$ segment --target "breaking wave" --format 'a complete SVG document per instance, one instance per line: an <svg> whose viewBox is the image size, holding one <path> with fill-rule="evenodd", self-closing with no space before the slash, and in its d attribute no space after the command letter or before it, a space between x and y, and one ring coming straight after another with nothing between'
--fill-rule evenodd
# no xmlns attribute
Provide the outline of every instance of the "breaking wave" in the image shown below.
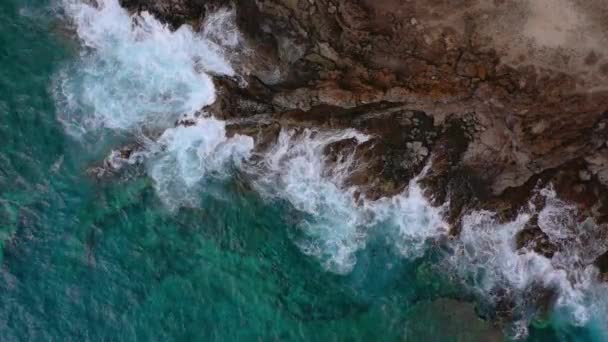
<svg viewBox="0 0 608 342"><path fill-rule="evenodd" d="M55 93L59 109L59 119L65 126L67 131L78 137L104 129L135 133L146 147L145 153L138 153L138 157L145 160L149 174L154 181L159 196L171 210L183 205L195 205L197 196L195 190L205 175L219 175L226 163L246 157L253 146L253 139L241 136L226 138L225 123L209 117L200 110L215 101L215 88L210 75L234 76L234 71L224 55L224 47L234 48L241 37L229 26L234 14L226 10L218 11L208 18L203 32L197 33L187 24L173 31L146 12L131 15L114 0L99 0L96 5L81 1L66 0L63 5L69 21L73 24L83 47L79 62L65 68L58 77ZM192 125L173 127L176 120L184 116L192 118ZM143 130L161 136L155 141L142 134Z"/></svg>
<svg viewBox="0 0 608 342"><path fill-rule="evenodd" d="M237 135L227 139L226 134L225 122L211 118L199 118L190 126L183 126L167 129L159 139L157 148L160 147L160 151L150 158L148 174L155 180L157 193L171 209L176 209L180 206L188 206L193 207L197 205L197 189L204 177L228 178L227 164L239 165L241 161L248 158L254 146L253 138L247 136Z"/></svg>
<svg viewBox="0 0 608 342"><path fill-rule="evenodd" d="M354 188L344 188L349 166L352 166L353 161L351 156L343 156L331 176L327 175L324 151L330 143L353 138L361 142L368 138L354 131L326 132L283 130L279 135L276 143L263 159L260 172L264 175L256 184L258 190L268 198L279 198L287 201L297 210L305 215L295 226L304 235L295 239L304 253L318 257L327 269L340 273L347 273L352 269L356 261L354 253L365 246L365 216L359 211L353 195Z"/></svg>
<svg viewBox="0 0 608 342"><path fill-rule="evenodd" d="M493 312L499 311L514 320L512 335L519 338L526 337L529 324L548 314L554 315L555 320L578 326L586 325L604 314L608 308L608 303L603 297L608 294L606 286L598 282L598 270L593 264L594 260L605 251L607 246L599 236L602 229L589 219L582 222L576 222L576 209L557 198L554 189L549 188L539 191L545 205L540 210L531 204L526 212L520 213L514 221L500 224L494 213L487 211L472 212L463 218L461 234L453 246L455 251L448 259L449 269L454 270L478 299L490 306ZM530 246L518 246L517 236L526 229L538 229L546 237L545 248L552 249L551 253L541 253ZM527 225L536 219L537 227Z"/></svg>
<svg viewBox="0 0 608 342"><path fill-rule="evenodd" d="M97 5L65 0L64 7L83 45L79 62L64 69L58 76L55 92L59 109L59 118L69 132L77 136L101 129L139 131L144 127L159 131L159 138L146 144L145 166L155 185L158 195L170 209L196 205L205 178L230 176L230 165L252 176L253 187L267 200L287 202L298 213L292 234L294 241L304 253L319 259L327 270L341 274L349 273L357 264L357 252L364 249L370 232L379 230L393 237L395 247L403 257L412 259L424 256L432 240L448 235L449 226L443 219L443 208L430 205L418 183L418 178L413 179L404 194L373 201L355 195L358 189L348 184L348 175L360 166L353 153L340 155L337 162L329 162L324 150L332 143L350 139L362 144L368 137L354 130L326 131L284 129L273 146L256 161L250 159L255 144L251 137L239 135L227 137L226 123L199 111L215 101L215 89L210 75L236 75L225 55L225 49L237 49L241 39L231 20L232 12L222 10L209 17L201 33L194 32L187 24L174 32L147 13L131 15L114 0L99 0ZM539 315L538 307L547 301L552 304L551 312L569 324L582 325L594 322L606 312L605 287L597 282L597 271L592 261L608 248L595 237L598 227L591 221L577 222L574 208L556 198L554 190L544 189L541 194L546 201L542 209L532 206L511 222L501 224L492 212L482 211L470 213L463 218L461 235L449 242L452 253L445 257L445 265L478 299L496 310L507 309L519 326L516 336L524 336L526 327ZM539 228L556 250L552 256L544 256L531 248L517 246L516 238L534 216ZM174 127L175 120L182 115L190 116L192 124Z"/></svg>
<svg viewBox="0 0 608 342"><path fill-rule="evenodd" d="M80 61L66 68L59 77L55 91L60 104L60 119L72 133L79 134L102 127L121 130L138 129L143 126L155 128L167 128L180 114L192 114L215 100L215 89L209 73L220 75L233 75L234 71L225 59L220 45L194 32L190 26L185 25L173 32L147 12L131 15L119 5L118 0L98 0L98 7L81 1L66 1L64 7L83 45ZM222 23L219 18L214 23Z"/></svg>
<svg viewBox="0 0 608 342"><path fill-rule="evenodd" d="M356 196L358 188L348 185L348 177L354 170L366 167L358 164L353 151L339 155L336 162L329 163L326 148L334 142L352 140L359 145L370 138L354 130L330 131L318 131L307 129L300 131L293 129L280 132L277 142L263 158L260 169L255 170L262 175L255 183L256 187L266 198L285 200L303 215L295 224L294 240L304 253L318 258L327 270L341 274L349 273L356 266L356 252L364 248L369 231L380 229L393 236L398 250L406 257L415 258L423 255L425 242L445 231L439 208L432 207L424 196L416 178L412 180L406 192L400 195L375 201L367 201L363 195Z"/></svg>

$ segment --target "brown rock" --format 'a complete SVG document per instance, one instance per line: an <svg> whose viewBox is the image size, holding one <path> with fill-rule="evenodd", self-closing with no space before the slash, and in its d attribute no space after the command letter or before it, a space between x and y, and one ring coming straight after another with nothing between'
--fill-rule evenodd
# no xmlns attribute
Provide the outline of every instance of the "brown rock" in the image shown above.
<svg viewBox="0 0 608 342"><path fill-rule="evenodd" d="M351 142L337 142L326 153L334 156L341 150L352 150L368 164L366 170L353 172L350 182L364 188L367 195L375 198L400 192L430 158L433 164L423 182L436 205L450 200L449 219L457 227L461 216L468 210L483 208L497 211L503 220L510 219L532 197L536 188L553 182L560 197L575 202L583 214L602 219L606 217L608 125L608 62L608 25L601 14L608 11L608 4L602 1L544 0L515 2L497 1L341 0L337 1L255 0L236 0L232 3L237 13L237 23L245 38L245 44L252 53L235 61L236 67L248 81L246 87L232 79L217 79L218 101L206 110L223 119L252 119L233 124L230 129L256 136L261 146L271 144L281 126L333 128L355 128L373 136L366 144L354 147ZM174 26L199 21L222 1L182 0L121 0L132 10L149 10ZM524 241L545 241L536 229L521 234ZM591 179L580 179L581 169L589 173Z"/></svg>

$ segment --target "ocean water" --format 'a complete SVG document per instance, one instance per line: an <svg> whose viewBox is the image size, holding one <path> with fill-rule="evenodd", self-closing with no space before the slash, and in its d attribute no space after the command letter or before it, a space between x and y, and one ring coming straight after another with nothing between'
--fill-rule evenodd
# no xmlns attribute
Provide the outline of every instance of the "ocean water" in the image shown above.
<svg viewBox="0 0 608 342"><path fill-rule="evenodd" d="M540 225L557 241L571 244L572 253L548 259L531 252L515 252L510 239L530 217L525 212L513 223L498 225L490 213L471 213L459 241L441 242L446 230L441 208L431 208L414 179L406 193L374 202L353 200L356 189L345 187L345 176L359 165L347 154L329 169L323 158L324 147L343 138L368 139L358 131L282 131L278 143L263 155L255 155L251 136L226 137L225 123L203 112L190 127L173 127L176 118L192 115L215 99L213 75L238 76L232 66L232 54L241 43L228 11L217 12L198 34L186 25L173 33L148 14L132 17L113 0L101 0L98 8L79 0L3 0L0 4L0 262L0 341L273 341L495 341L517 338L533 341L600 341L606 339L605 288L593 281L594 268L578 266L586 260L578 232L564 230L570 208L546 191L551 205L540 213ZM118 176L97 179L87 171L124 144L136 142L143 147L140 156ZM556 290L555 303L547 315L535 315L526 293L538 283ZM500 327L492 323L498 287L514 295L516 319ZM575 229L593 230L593 224Z"/></svg>

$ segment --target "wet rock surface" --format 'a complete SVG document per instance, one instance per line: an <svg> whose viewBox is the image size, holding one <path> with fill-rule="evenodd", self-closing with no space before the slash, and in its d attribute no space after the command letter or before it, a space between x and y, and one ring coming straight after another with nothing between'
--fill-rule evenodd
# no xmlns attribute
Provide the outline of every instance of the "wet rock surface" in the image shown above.
<svg viewBox="0 0 608 342"><path fill-rule="evenodd" d="M246 52L233 62L242 78L215 78L218 100L204 111L227 121L227 134L245 134L254 138L259 153L273 145L282 129L356 129L370 137L364 144L348 139L330 144L325 151L328 163L336 163L344 153L354 153L361 167L351 171L347 185L357 185L361 192L356 195L372 199L399 194L430 162L432 166L421 181L435 205L447 204L447 217L453 235L459 235L462 215L473 210L486 209L496 213L500 221L508 222L533 203L539 210L544 204L536 201L538 189L552 185L558 197L576 206L578 223L591 216L598 225L608 224L608 50L608 25L601 15L608 12L608 4L598 1L559 0L557 5L546 0L510 1L334 0L237 0L230 2L195 0L122 0L123 5L135 11L148 10L175 27L187 22L195 26L213 9L223 5L234 9ZM514 239L517 249L530 249L550 259L559 249L539 227L535 215ZM605 253L593 261L608 280L608 258ZM551 293L540 291L538 302L550 302ZM505 295L504 311L508 313L510 305Z"/></svg>
<svg viewBox="0 0 608 342"><path fill-rule="evenodd" d="M505 219L512 217L531 195L534 186L552 181L562 184L557 191L580 205L583 209L605 219L605 196L602 192L608 182L608 74L602 71L608 63L608 52L596 43L608 42L607 28L599 13L608 12L608 5L600 1L560 0L561 11L542 6L545 1L524 1L520 3L472 1L447 2L443 1L265 0L224 2L200 0L122 0L123 5L135 11L148 10L174 27L200 22L211 11L220 7L232 8L247 51L234 63L245 79L217 78L218 100L207 111L224 120L264 117L263 124L253 119L229 125L229 132L243 130L267 146L277 134L277 127L355 128L374 137L363 146L357 147L357 154L367 161L368 169L352 176L353 184L366 185L371 198L390 195L400 191L431 157L433 166L424 182L437 205L452 197L449 218L455 224L464 210L479 207L503 210ZM346 142L337 144L327 153L353 147ZM573 162L577 164L576 176L567 170Z"/></svg>

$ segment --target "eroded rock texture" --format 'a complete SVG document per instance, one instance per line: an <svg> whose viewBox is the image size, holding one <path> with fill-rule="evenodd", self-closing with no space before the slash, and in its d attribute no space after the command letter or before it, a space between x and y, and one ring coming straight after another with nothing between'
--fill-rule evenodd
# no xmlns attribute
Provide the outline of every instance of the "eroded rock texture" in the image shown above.
<svg viewBox="0 0 608 342"><path fill-rule="evenodd" d="M353 182L367 187L371 198L399 192L431 157L434 167L424 182L437 203L452 195L450 216L455 223L464 209L476 207L490 208L510 217L528 200L534 188L552 182L561 196L578 204L585 214L591 213L600 221L606 221L606 188L608 181L608 23L604 18L608 13L608 3L600 0L423 0L236 0L232 2L205 0L123 0L123 4L134 10L149 10L175 27L187 22L197 27L209 12L222 6L234 9L239 29L243 36L242 51L235 65L246 79L247 87L232 79L217 79L220 99L209 110L219 117L231 119L262 115L272 122L263 124L236 124L234 130L256 131L260 141L267 143L280 125L339 127L353 127L375 135L375 141L359 153L370 161L368 173L353 175ZM347 141L334 149L350 148Z"/></svg>
<svg viewBox="0 0 608 342"><path fill-rule="evenodd" d="M602 10L600 2L563 3L558 6L532 1L515 4L511 2L440 1L259 1L255 3L260 14L241 16L245 28L248 18L261 24L258 32L249 32L264 43L264 54L275 54L277 69L270 73L254 71L254 75L277 89L273 102L278 107L307 110L319 104L352 107L382 101L398 102L431 115L439 125L449 117L460 117L473 113L479 129L463 157L462 164L474 170L484 170L479 175L496 195L511 187L521 186L534 175L597 150L606 141L603 136L593 140L593 132L601 130L601 122L608 103L604 85L608 76L602 73L602 42L607 38L600 18L595 17Z"/></svg>

